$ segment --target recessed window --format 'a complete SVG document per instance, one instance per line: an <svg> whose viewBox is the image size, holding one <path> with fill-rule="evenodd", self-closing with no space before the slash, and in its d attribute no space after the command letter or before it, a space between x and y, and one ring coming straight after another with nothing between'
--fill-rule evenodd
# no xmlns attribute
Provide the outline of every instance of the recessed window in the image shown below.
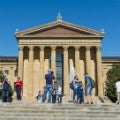
<svg viewBox="0 0 120 120"><path fill-rule="evenodd" d="M14 73L15 78L18 74L18 71L16 69L14 72Z"/></svg>
<svg viewBox="0 0 120 120"><path fill-rule="evenodd" d="M6 77L9 76L9 71L7 70L5 70L4 73Z"/></svg>

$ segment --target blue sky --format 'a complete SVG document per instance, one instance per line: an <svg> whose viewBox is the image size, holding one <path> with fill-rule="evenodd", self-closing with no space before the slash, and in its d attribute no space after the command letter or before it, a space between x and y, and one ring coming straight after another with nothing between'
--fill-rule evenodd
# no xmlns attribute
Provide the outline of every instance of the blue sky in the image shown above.
<svg viewBox="0 0 120 120"><path fill-rule="evenodd" d="M64 21L81 26L87 27L95 30L100 31L102 27L105 31L105 36L103 40L102 41L102 56L120 56L120 0L0 0L0 56L17 56L18 54L17 42L15 36L15 31L17 27L20 31L21 31L29 28L38 26L51 22L55 21L57 16L58 12L60 12L62 16Z"/></svg>

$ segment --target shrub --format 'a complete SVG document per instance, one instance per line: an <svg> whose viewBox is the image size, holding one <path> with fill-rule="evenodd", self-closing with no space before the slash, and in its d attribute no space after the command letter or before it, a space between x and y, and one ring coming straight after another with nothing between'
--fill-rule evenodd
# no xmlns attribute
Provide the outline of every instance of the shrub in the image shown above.
<svg viewBox="0 0 120 120"><path fill-rule="evenodd" d="M120 78L120 64L114 64L111 69L107 72L107 78L106 87L107 85L106 92L107 96L114 102L117 100L117 96L115 87L115 83L119 80L117 79Z"/></svg>

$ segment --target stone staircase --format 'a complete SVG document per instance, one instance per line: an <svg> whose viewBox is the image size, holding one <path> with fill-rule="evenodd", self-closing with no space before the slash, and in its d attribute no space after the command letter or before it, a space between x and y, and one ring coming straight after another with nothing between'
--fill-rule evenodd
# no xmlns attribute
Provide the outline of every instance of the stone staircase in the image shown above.
<svg viewBox="0 0 120 120"><path fill-rule="evenodd" d="M82 105L78 104L66 103L59 105L61 104L50 104L26 103L19 103L21 104L15 103L11 103L4 106L0 105L0 120L120 120L120 106L115 104L99 104L97 105L81 104Z"/></svg>

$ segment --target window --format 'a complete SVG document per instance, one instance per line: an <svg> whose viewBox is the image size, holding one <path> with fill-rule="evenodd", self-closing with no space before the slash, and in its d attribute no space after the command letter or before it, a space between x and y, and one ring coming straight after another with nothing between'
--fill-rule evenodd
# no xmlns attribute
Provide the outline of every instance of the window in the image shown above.
<svg viewBox="0 0 120 120"><path fill-rule="evenodd" d="M18 71L16 69L14 72L14 73L15 78L18 74Z"/></svg>
<svg viewBox="0 0 120 120"><path fill-rule="evenodd" d="M9 76L9 71L7 70L5 70L4 73L6 77Z"/></svg>

